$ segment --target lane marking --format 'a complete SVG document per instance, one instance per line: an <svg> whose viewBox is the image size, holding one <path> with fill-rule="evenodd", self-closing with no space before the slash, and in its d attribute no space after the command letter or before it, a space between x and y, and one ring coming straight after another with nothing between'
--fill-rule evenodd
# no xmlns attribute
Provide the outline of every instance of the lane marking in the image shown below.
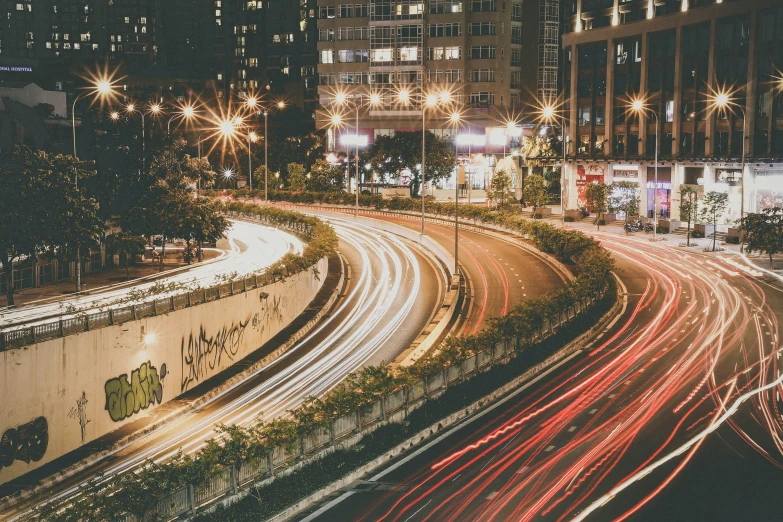
<svg viewBox="0 0 783 522"><path fill-rule="evenodd" d="M497 496L499 492L497 491L493 491L495 492L491 492L486 498L486 500L491 500Z"/></svg>
<svg viewBox="0 0 783 522"><path fill-rule="evenodd" d="M568 430L568 432L574 432L577 428L577 426L573 425L575 426L571 426Z"/></svg>

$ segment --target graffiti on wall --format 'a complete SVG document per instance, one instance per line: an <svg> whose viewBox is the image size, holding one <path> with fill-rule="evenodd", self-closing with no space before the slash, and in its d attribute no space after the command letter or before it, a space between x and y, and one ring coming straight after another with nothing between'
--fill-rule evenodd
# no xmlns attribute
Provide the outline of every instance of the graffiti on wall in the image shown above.
<svg viewBox="0 0 783 522"><path fill-rule="evenodd" d="M17 461L28 463L32 461L36 462L42 459L48 446L48 423L45 417L41 416L27 423L5 431L0 439L0 469L7 467Z"/></svg>
<svg viewBox="0 0 783 522"><path fill-rule="evenodd" d="M86 394L84 391L81 396L76 401L77 405L69 410L68 417L78 419L81 431L81 440L84 444L86 435L86 426L90 421L86 415L86 409L85 407L88 401L86 398Z"/></svg>
<svg viewBox="0 0 783 522"><path fill-rule="evenodd" d="M181 392L186 391L192 383L200 381L212 370L219 367L224 356L232 361L238 352L246 329L251 320L250 315L246 320L226 326L216 333L210 336L201 326L198 335L191 334L187 340L183 337L181 345L181 359L182 371Z"/></svg>
<svg viewBox="0 0 783 522"><path fill-rule="evenodd" d="M166 376L166 365L162 364L160 375L154 366L148 362L142 364L139 368L131 372L130 383L127 374L123 374L106 382L104 387L106 398L105 408L114 422L118 422L131 416L157 402L159 405L162 401L163 386L161 380Z"/></svg>

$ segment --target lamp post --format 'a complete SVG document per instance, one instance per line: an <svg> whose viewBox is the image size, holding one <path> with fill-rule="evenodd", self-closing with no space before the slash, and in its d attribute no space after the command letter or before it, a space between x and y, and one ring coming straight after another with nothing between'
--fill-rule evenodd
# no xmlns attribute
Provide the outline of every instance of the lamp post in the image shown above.
<svg viewBox="0 0 783 522"><path fill-rule="evenodd" d="M376 106L381 103L381 98L378 93L371 94L368 102L361 104L356 102L354 97L353 109L355 110L355 132L354 136L355 144L355 158L354 156L355 166L356 193L355 204L355 216L358 216L359 206L359 193L360 191L359 184L359 113L361 108ZM338 93L335 97L335 103L340 106L344 105L348 103L348 96L343 93Z"/></svg>
<svg viewBox="0 0 783 522"><path fill-rule="evenodd" d="M188 105L184 107L180 111L176 113L168 120L167 127L167 135L171 134L170 133L170 127L172 120L178 118L182 118L188 120L195 115L195 107Z"/></svg>
<svg viewBox="0 0 783 522"><path fill-rule="evenodd" d="M659 142L658 135L658 129L659 125L657 113L655 109L646 107L644 101L638 98L633 100L630 106L631 110L638 114L642 114L649 112L653 115L655 123L655 145L654 162L655 168L654 195L653 205L654 207L654 220L653 241L657 241L658 215L657 195L658 193L658 146Z"/></svg>
<svg viewBox="0 0 783 522"><path fill-rule="evenodd" d="M259 102L258 98L254 96L248 96L245 100L245 106L252 110L256 110L257 115L263 114L264 118L264 165L265 169L264 180L265 187L264 192L264 200L268 202L268 124L269 106L262 106ZM286 108L286 104L283 100L276 102L276 108L279 110L283 110ZM268 84L266 89L269 89ZM251 190L252 188L252 181L251 183Z"/></svg>
<svg viewBox="0 0 783 522"><path fill-rule="evenodd" d="M736 105L742 114L743 120L743 134L741 160L740 199L740 223L744 215L745 192L744 188L746 152L745 140L746 138L746 111L742 106L733 103L728 93L724 92L719 92L714 98L713 103L716 108L725 111L731 109L731 105ZM744 231L741 226L740 231L740 252L744 253Z"/></svg>
<svg viewBox="0 0 783 522"><path fill-rule="evenodd" d="M247 145L248 153L248 163L249 183L249 187L252 192L252 163L251 144L258 142L258 135L254 132L251 131L248 135Z"/></svg>
<svg viewBox="0 0 783 522"><path fill-rule="evenodd" d="M455 258L454 275L458 275L459 265L458 242L459 238L459 222L458 215L459 209L458 205L459 193L459 171L458 148L457 143L455 138L455 158L456 162L455 181L455 235L454 258ZM455 130L461 121L460 113L455 111L450 116L451 125Z"/></svg>
<svg viewBox="0 0 783 522"><path fill-rule="evenodd" d="M566 197L565 182L565 175L564 175L567 158L566 126L564 116L561 116L559 122L561 125L563 152L563 162L561 168L560 180L561 186L561 222L564 227L565 224ZM557 120L555 107L549 104L540 108L540 115L544 122L549 124L550 123Z"/></svg>
<svg viewBox="0 0 783 522"><path fill-rule="evenodd" d="M95 83L93 90L84 92L78 95L74 100L72 106L72 126L73 148L73 157L78 163L78 158L76 142L75 119L75 108L77 101L89 95L94 94L103 97L110 95L113 91L110 80L104 79ZM80 245L76 244L76 291L78 294L81 290L81 264ZM74 174L74 181L75 187L78 191L78 168Z"/></svg>
<svg viewBox="0 0 783 522"><path fill-rule="evenodd" d="M420 175L421 173L421 197L422 201L421 230L421 235L425 234L425 191L424 187L426 167L426 116L427 108L432 108L436 106L440 103L449 103L451 100L451 93L447 91L443 91L438 95L432 93L422 97L422 149ZM410 98L410 94L407 90L403 89L398 94L399 101L404 104L408 104Z"/></svg>

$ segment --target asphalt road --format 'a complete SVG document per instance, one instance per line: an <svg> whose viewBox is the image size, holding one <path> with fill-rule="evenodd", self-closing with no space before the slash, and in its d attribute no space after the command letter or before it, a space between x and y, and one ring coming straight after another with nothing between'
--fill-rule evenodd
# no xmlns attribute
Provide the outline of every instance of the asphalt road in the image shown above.
<svg viewBox="0 0 783 522"><path fill-rule="evenodd" d="M629 238L602 232L598 236L615 255L620 276L627 288L628 305L609 333L491 411L475 416L437 438L433 444L391 463L366 480L379 483L380 488L343 491L299 518L306 521L362 521L609 520L745 520L762 521L783 519L783 472L779 353L781 349L779 323L783 310L783 292L758 278L758 273L730 259L650 243L645 236Z"/></svg>
<svg viewBox="0 0 783 522"><path fill-rule="evenodd" d="M19 307L4 309L0 312L0 328L11 330L16 326L22 324L27 327L55 318L64 319L109 306L121 301L124 307L144 300L131 301L126 298L130 289L141 291L147 290L160 282L177 285L175 291L157 293L155 298L163 298L190 288L213 286L220 281L219 277L235 271L238 277L264 269L288 253L300 253L304 246L301 240L285 231L252 223L232 220L227 235L230 247L228 251L215 258L191 267L184 267L167 271L163 280L157 275L144 277L127 282L118 283L98 289L91 289L89 294L57 297L27 304Z"/></svg>
<svg viewBox="0 0 783 522"><path fill-rule="evenodd" d="M111 474L132 470L148 459L162 461L172 456L181 448L186 454L195 451L214 435L214 426L220 423L251 423L260 418L268 419L283 415L309 396L322 394L341 381L346 374L364 365L392 359L410 344L428 322L443 298L446 282L445 273L429 256L392 236L387 236L376 231L348 226L338 226L339 248L347 265L346 287L331 313L299 343L277 361L198 408L116 450L47 491L47 497L73 494L79 483L100 473ZM25 502L18 505L0 507L0 519L23 520L31 503ZM0 488L4 495L39 478L29 474Z"/></svg>
<svg viewBox="0 0 783 522"><path fill-rule="evenodd" d="M249 423L258 418L271 418L284 414L309 396L322 394L338 383L348 373L362 366L392 360L407 347L429 321L442 299L446 283L445 272L428 256L392 235L344 223L336 225L342 254L350 269L348 285L335 311L284 357L206 404L158 429L116 450L46 491L50 498L72 495L80 483L100 473L110 475L134 469L147 460L164 461L181 449L186 453L197 451L213 434L215 424ZM504 314L520 300L541 296L563 281L560 274L518 245L479 233L462 231L460 246L460 259L472 291L460 332L471 333L478 331L490 317ZM428 223L426 232L449 250L453 249L453 227ZM4 506L0 499L0 519L23 520L32 502ZM0 498L17 489L34 484L45 473L24 477L0 488ZM404 218L386 218L415 230L419 222ZM59 463L64 468L68 459Z"/></svg>

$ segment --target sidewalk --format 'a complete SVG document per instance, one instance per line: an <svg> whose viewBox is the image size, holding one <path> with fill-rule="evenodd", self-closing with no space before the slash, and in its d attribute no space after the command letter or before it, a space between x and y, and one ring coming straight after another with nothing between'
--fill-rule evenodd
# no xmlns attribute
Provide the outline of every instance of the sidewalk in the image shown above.
<svg viewBox="0 0 783 522"><path fill-rule="evenodd" d="M134 280L159 274L163 275L170 270L186 266L181 254L172 246L173 252L168 252L169 247L167 244L167 254L164 261L164 272L160 272L159 261L146 260L128 267L129 278L126 278L126 271L124 265L103 269L81 275L82 284L85 288L85 294L97 294L110 289L118 284L130 282ZM74 294L75 286L75 279L71 278L34 288L28 288L14 293L15 307L23 306L35 303L61 299ZM213 259L219 255L219 251L214 249L204 249L204 260ZM0 308L7 306L7 298L4 293L0 297ZM200 265L197 263L191 263L192 268Z"/></svg>
<svg viewBox="0 0 783 522"><path fill-rule="evenodd" d="M704 250L712 247L713 238L691 238L691 246L685 247L686 235L684 231L678 231L667 234L657 234L657 238L662 245L678 248L679 250L718 256L742 256L762 272L774 280L777 285L783 287L783 255L773 256L772 270L770 270L769 257L758 253L740 252L740 245L726 243L719 238L715 246L720 250L713 252ZM647 238L652 241L653 233L635 232L628 235L622 226L622 222L600 226L600 232L625 237ZM588 233L598 232L597 227L592 223L593 217L591 216L580 221L570 222L565 223L566 228L572 228ZM552 208L552 216L540 220L558 226L562 224L560 208ZM532 208L527 207L524 211L525 217L532 219Z"/></svg>

